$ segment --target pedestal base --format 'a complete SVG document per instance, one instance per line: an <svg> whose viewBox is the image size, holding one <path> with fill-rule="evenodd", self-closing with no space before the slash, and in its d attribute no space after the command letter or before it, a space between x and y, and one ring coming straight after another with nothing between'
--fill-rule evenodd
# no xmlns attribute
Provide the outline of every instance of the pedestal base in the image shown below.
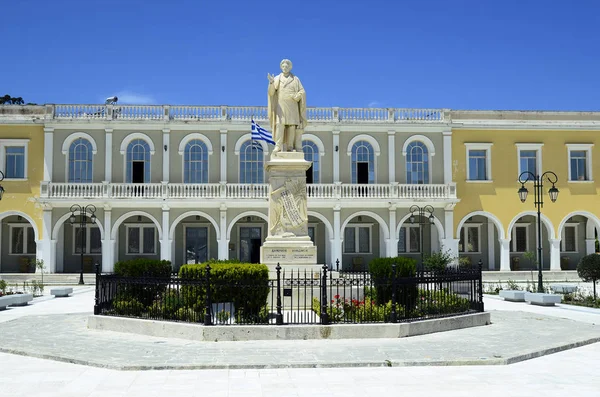
<svg viewBox="0 0 600 397"><path fill-rule="evenodd" d="M316 248L310 240L306 241L301 240L271 239L268 238L261 248L261 263L274 266L278 263L283 267L316 266L317 262L317 255Z"/></svg>

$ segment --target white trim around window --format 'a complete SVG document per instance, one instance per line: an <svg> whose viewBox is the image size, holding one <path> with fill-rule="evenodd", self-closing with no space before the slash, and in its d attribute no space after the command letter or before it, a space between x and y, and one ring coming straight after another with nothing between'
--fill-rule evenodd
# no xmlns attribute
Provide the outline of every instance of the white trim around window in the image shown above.
<svg viewBox="0 0 600 397"><path fill-rule="evenodd" d="M157 247L157 232L156 225L152 224L126 224L126 234L125 238L126 242L126 255L155 255L157 252L156 245ZM129 229L138 228L140 230L139 235L139 252L135 253L129 253ZM144 233L144 229L153 229L154 233L153 252L143 252Z"/></svg>
<svg viewBox="0 0 600 397"><path fill-rule="evenodd" d="M463 245L462 249L459 245L459 252L466 254L481 254L481 229L482 223L464 223L461 230L461 233L463 237ZM477 250L475 251L465 250L465 246L468 244L469 238L469 229L477 229ZM459 243L460 245L460 238Z"/></svg>
<svg viewBox="0 0 600 397"><path fill-rule="evenodd" d="M91 229L97 229L99 233L99 226L92 224L85 224L86 232L86 238L84 250L84 255L102 255L101 248L100 244L100 251L94 253L90 252L91 250ZM80 240L77 236L76 230L81 226L77 223L72 225L72 255L80 255L81 253L76 251L80 244ZM99 235L100 239L101 242L101 235Z"/></svg>
<svg viewBox="0 0 600 397"><path fill-rule="evenodd" d="M471 183L493 183L492 174L491 148L494 143L465 143L466 151L466 182ZM471 150L484 150L486 153L486 174L485 179L481 180L474 180L470 179L470 174L469 155Z"/></svg>
<svg viewBox="0 0 600 397"><path fill-rule="evenodd" d="M355 223L353 224L347 224L344 231L344 236L345 238L346 229L354 229L354 251L346 251L346 241L344 241L344 254L372 254L372 228L373 224L367 223ZM360 252L360 228L368 228L369 231L368 252Z"/></svg>
<svg viewBox="0 0 600 397"><path fill-rule="evenodd" d="M404 234L405 238L404 245L404 252L398 246L398 252L400 253L413 254L421 252L423 242L421 241L419 243L419 251L410 251L411 243L411 234L409 229L412 228L419 230L419 235L419 240L421 240L420 230L420 224L407 224L409 225L404 225L398 230L405 229ZM398 233L398 238L400 243L400 233Z"/></svg>
<svg viewBox="0 0 600 397"><path fill-rule="evenodd" d="M529 223L515 223L512 230L511 235L511 239L512 253L521 253L528 252L529 250L529 229L531 224ZM517 245L516 232L517 228L525 228L526 238L526 246L524 251L517 251Z"/></svg>
<svg viewBox="0 0 600 397"><path fill-rule="evenodd" d="M30 139L0 139L0 169L5 176L4 180L9 181L11 180L16 181L27 181L28 177L28 146ZM6 147L24 147L24 174L23 178L11 178L7 176L6 167Z"/></svg>
<svg viewBox="0 0 600 397"><path fill-rule="evenodd" d="M29 234L27 229L33 229L32 225L27 223L9 223L9 255L21 256L24 255L36 255L36 249L32 252L27 252L28 244L29 243L28 238L28 234ZM20 228L24 229L23 231L23 235L22 248L23 252L19 253L13 252L13 229ZM35 238L35 231L34 233L34 240Z"/></svg>
<svg viewBox="0 0 600 397"><path fill-rule="evenodd" d="M592 149L595 144L589 144L579 143L577 144L566 144L568 155L567 162L568 160L568 183L593 183L592 164ZM586 179L582 180L571 180L571 151L586 151Z"/></svg>
<svg viewBox="0 0 600 397"><path fill-rule="evenodd" d="M542 147L545 145L542 143L516 143L515 145L517 148L517 155L518 175L520 175L524 170L521 169L521 151L536 151L536 174L540 174L542 169Z"/></svg>
<svg viewBox="0 0 600 397"><path fill-rule="evenodd" d="M563 227L563 229L561 233L561 253L578 253L578 230L579 224L577 223L566 223ZM574 250L570 251L567 251L566 249L565 232L567 228L573 228L574 230Z"/></svg>

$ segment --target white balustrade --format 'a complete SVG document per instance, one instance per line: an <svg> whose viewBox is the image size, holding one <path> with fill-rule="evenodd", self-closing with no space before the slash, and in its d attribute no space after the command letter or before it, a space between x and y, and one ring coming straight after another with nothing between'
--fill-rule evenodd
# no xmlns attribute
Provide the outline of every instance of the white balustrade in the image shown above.
<svg viewBox="0 0 600 397"><path fill-rule="evenodd" d="M307 184L307 193L308 197L318 199L328 199L337 198L338 194L336 192L336 184Z"/></svg>
<svg viewBox="0 0 600 397"><path fill-rule="evenodd" d="M103 187L103 183L48 183L47 197L52 198L98 198L102 197Z"/></svg>
<svg viewBox="0 0 600 397"><path fill-rule="evenodd" d="M241 121L259 120L263 122L268 119L267 106L217 106L143 105L95 105L63 104L54 106L54 119L111 119L109 111L112 106L112 119L119 120L165 120L165 115L172 120L218 120ZM391 108L358 108L308 107L307 112L308 120L314 122L410 122L444 122L444 109L413 109Z"/></svg>
<svg viewBox="0 0 600 397"><path fill-rule="evenodd" d="M269 184L226 184L226 198L268 198Z"/></svg>
<svg viewBox="0 0 600 397"><path fill-rule="evenodd" d="M339 108L339 117L340 121L369 121L384 122L388 121L388 109L384 108Z"/></svg>
<svg viewBox="0 0 600 397"><path fill-rule="evenodd" d="M130 198L151 199L193 199L197 198L216 199L268 199L269 184L251 184L229 183L224 185L217 183L196 184L178 183L163 184L159 183L136 184L128 183L112 183L107 185L100 183L53 183L41 182L41 196L56 199L82 198L97 199L126 199ZM421 199L428 200L457 198L455 184L315 184L307 184L307 196L311 199Z"/></svg>
<svg viewBox="0 0 600 397"><path fill-rule="evenodd" d="M135 198L150 199L163 198L163 184L159 183L112 183L110 186L110 198Z"/></svg>
<svg viewBox="0 0 600 397"><path fill-rule="evenodd" d="M170 119L177 120L219 120L221 117L221 107L217 106L171 106L169 114Z"/></svg>
<svg viewBox="0 0 600 397"><path fill-rule="evenodd" d="M164 117L164 106L155 105L120 105L114 106L113 113L113 119L136 120L162 120Z"/></svg>
<svg viewBox="0 0 600 397"><path fill-rule="evenodd" d="M59 119L101 119L105 118L105 113L106 109L105 105L78 105L56 105L54 109L54 118Z"/></svg>
<svg viewBox="0 0 600 397"><path fill-rule="evenodd" d="M168 194L169 198L179 199L190 198L219 198L220 194L221 184L197 183L199 184L183 183L171 183L167 185L169 193Z"/></svg>
<svg viewBox="0 0 600 397"><path fill-rule="evenodd" d="M259 106L253 107L227 107L227 118L231 120L240 121L251 121L252 119L256 121L263 121L268 119L267 108Z"/></svg>

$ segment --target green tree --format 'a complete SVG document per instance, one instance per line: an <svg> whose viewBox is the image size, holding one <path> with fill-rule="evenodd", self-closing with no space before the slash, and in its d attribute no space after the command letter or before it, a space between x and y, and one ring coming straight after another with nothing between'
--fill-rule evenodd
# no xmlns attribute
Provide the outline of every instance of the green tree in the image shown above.
<svg viewBox="0 0 600 397"><path fill-rule="evenodd" d="M580 278L581 277L584 282L593 282L593 287L594 301L596 298L596 281L600 279L600 255L596 254L591 254L583 257L580 261L577 267L577 271Z"/></svg>
<svg viewBox="0 0 600 397"><path fill-rule="evenodd" d="M22 105L25 103L22 97L13 97L7 94L1 97L0 98L0 105L2 104L9 105L13 104L14 105Z"/></svg>

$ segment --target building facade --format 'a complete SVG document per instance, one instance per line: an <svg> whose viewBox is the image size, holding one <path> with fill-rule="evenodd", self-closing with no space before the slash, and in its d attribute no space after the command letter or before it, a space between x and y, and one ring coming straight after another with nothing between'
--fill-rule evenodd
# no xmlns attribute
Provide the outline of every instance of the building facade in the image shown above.
<svg viewBox="0 0 600 397"><path fill-rule="evenodd" d="M307 172L309 232L317 247L318 261L335 267L339 258L341 269L361 268L374 257L406 255L421 261L422 256L441 249L478 261L491 270L509 270L519 257L520 269L526 268L524 253L536 247L532 200L522 205L517 196L519 167L550 167L560 176L558 201L544 206L545 267L559 270L561 261L574 268L580 256L595 250L595 239L599 223L594 211L598 196L592 176L595 135L600 123L600 114L455 111L440 109L310 108L303 143L305 158L314 164ZM90 272L94 263L101 263L103 271L111 271L116 261L139 257L168 259L176 270L183 264L200 262L212 258L259 262L260 247L267 234L268 177L263 169L273 147L250 138L251 119L266 125L266 107L87 105L0 106L0 142L30 134L27 150L27 181L2 182L7 192L0 204L0 217L9 229L19 215L34 226L35 253L51 272L77 273L82 266ZM94 205L95 222L80 226L78 211L72 225L71 205ZM1 255L0 272L15 272L14 264ZM27 184L23 199L9 202L6 198ZM8 256L23 256L11 246L3 247ZM429 208L422 220L411 207ZM5 158L0 162L6 171L12 163ZM18 207L26 201L31 208Z"/></svg>

